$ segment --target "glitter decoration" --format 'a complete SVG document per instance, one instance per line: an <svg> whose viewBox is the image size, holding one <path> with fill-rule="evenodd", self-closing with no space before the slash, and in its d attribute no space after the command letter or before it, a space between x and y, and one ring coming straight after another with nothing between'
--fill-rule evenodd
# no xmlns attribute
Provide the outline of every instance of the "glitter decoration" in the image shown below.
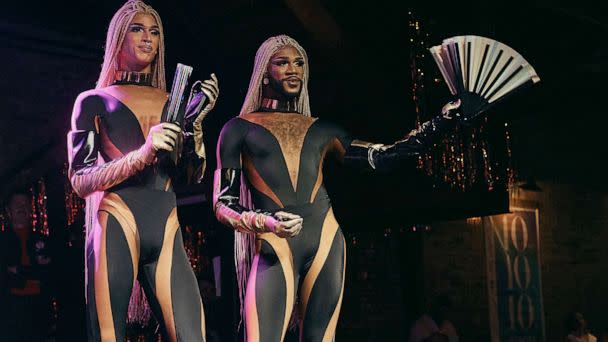
<svg viewBox="0 0 608 342"><path fill-rule="evenodd" d="M49 234L48 219L47 209L47 205L46 186L43 178L40 178L30 189L32 196L32 230L46 236L50 235Z"/></svg>
<svg viewBox="0 0 608 342"><path fill-rule="evenodd" d="M85 201L78 196L74 191L69 181L68 174L68 165L64 163L63 172L65 177L64 190L64 194L66 213L67 227L71 226L74 222L76 218L79 214L82 215L84 214L85 205Z"/></svg>
<svg viewBox="0 0 608 342"><path fill-rule="evenodd" d="M505 132L504 141L490 141L490 137L496 135L495 127L490 125L486 116L480 123L473 126L460 125L452 132L447 134L437 142L433 150L419 156L417 166L432 178L434 187L466 192L473 189L491 191L503 186L507 188L512 185L515 175L511 161L512 153L509 133L507 129L508 125L504 125ZM415 105L416 121L416 127L438 114L433 111L429 111L427 103L434 93L441 93L445 86L438 69L433 63L428 52L429 33L424 32L422 23L415 15L413 10L409 10L410 65L412 84L412 99ZM425 70L427 65L432 66ZM505 145L505 150L500 149Z"/></svg>
<svg viewBox="0 0 608 342"><path fill-rule="evenodd" d="M506 175L507 179L507 183L508 189L513 189L514 184L516 176L512 161L511 139L510 134L508 123L504 122L505 132L505 137L507 156Z"/></svg>
<svg viewBox="0 0 608 342"><path fill-rule="evenodd" d="M7 219L5 214L4 213L0 213L0 232L4 232L6 230L7 224Z"/></svg>
<svg viewBox="0 0 608 342"><path fill-rule="evenodd" d="M184 247L190 263L193 270L195 274L199 274L201 270L201 252L202 245L204 238L204 233L201 231L196 231L193 227L189 225L185 225L183 228L183 235Z"/></svg>

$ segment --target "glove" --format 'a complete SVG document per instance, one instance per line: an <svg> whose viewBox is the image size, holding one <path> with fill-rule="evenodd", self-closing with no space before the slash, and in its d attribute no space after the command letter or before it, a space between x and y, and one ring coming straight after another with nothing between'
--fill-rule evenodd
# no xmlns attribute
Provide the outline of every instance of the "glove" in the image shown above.
<svg viewBox="0 0 608 342"><path fill-rule="evenodd" d="M246 209L239 204L241 169L222 169L216 171L215 175L214 194L214 211L218 220L223 223L232 227L240 232L251 233L262 233L271 232L282 238L292 237L298 235L303 225L303 219L298 215L280 211L273 214Z"/></svg>
<svg viewBox="0 0 608 342"><path fill-rule="evenodd" d="M195 144L195 151L198 156L203 159L206 158L205 148L203 142L202 121L206 116L214 107L219 95L219 89L218 80L215 74L211 74L211 79L203 81L205 82L198 81L193 85L186 109L186 119L197 115L193 123L193 132ZM206 106L201 110L202 106L206 103Z"/></svg>
<svg viewBox="0 0 608 342"><path fill-rule="evenodd" d="M69 178L76 193L83 198L96 191L104 191L120 183L141 171L147 166L155 162L157 152L161 150L173 151L181 130L177 125L170 123L161 123L151 128L145 143L140 148L112 161L96 166L99 144L97 134L93 131L73 131L68 134L70 165Z"/></svg>
<svg viewBox="0 0 608 342"><path fill-rule="evenodd" d="M442 114L424 123L417 129L413 130L402 139L391 145L378 144L357 140L353 140L347 149L344 158L345 164L361 169L382 170L386 170L391 168L395 165L413 157L416 157L425 152L445 133L454 129L459 120L459 116L456 112L460 105L460 100L448 103L442 107Z"/></svg>

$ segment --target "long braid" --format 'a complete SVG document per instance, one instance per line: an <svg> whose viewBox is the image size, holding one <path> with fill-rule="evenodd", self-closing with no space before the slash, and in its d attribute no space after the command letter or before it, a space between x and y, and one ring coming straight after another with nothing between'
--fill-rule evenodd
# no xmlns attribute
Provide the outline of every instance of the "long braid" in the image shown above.
<svg viewBox="0 0 608 342"><path fill-rule="evenodd" d="M262 43L256 53L253 71L248 90L240 114L241 115L257 111L260 108L262 100L262 82L271 58L279 49L285 46L292 46L299 52L304 59L302 89L297 102L297 111L306 116L311 116L308 89L309 70L308 61L308 57L304 49L296 40L286 35L280 35L271 37Z"/></svg>

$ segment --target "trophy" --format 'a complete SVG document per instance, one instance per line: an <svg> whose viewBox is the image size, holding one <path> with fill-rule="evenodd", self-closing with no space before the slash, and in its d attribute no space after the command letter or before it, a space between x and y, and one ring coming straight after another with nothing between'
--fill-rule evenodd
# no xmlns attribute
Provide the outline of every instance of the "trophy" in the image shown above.
<svg viewBox="0 0 608 342"><path fill-rule="evenodd" d="M170 95L164 112L161 118L161 122L170 122L180 126L185 133L186 123L190 121L198 115L206 101L206 96L202 90L202 83L200 80L195 82L192 86L187 100L185 102L185 93L193 68L184 64L178 63L172 85ZM179 152L181 151L182 137L180 137L176 147L170 157L176 165L179 158Z"/></svg>

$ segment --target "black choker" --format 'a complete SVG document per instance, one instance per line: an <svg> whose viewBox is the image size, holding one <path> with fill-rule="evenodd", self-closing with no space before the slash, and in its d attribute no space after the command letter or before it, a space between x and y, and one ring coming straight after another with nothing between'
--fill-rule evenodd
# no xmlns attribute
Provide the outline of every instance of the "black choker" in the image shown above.
<svg viewBox="0 0 608 342"><path fill-rule="evenodd" d="M152 86L152 73L147 73L128 71L116 71L115 78L113 85L133 85L148 86Z"/></svg>
<svg viewBox="0 0 608 342"><path fill-rule="evenodd" d="M297 107L297 100L293 99L288 101L272 99L264 98L262 100L261 106L259 110L263 112L283 112L296 113L300 113Z"/></svg>

